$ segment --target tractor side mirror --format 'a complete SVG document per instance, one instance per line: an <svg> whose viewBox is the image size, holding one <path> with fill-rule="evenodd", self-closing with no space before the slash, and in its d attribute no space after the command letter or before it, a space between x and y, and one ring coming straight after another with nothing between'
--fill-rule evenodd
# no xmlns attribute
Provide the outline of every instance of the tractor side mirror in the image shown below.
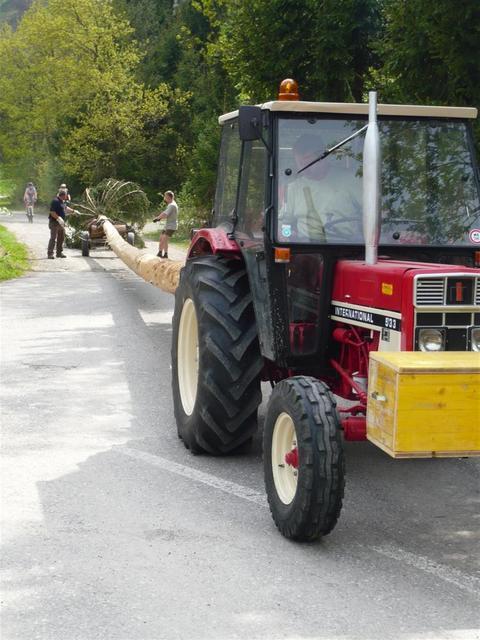
<svg viewBox="0 0 480 640"><path fill-rule="evenodd" d="M261 134L262 112L261 107L255 106L241 106L239 109L239 136L242 141L250 141L257 140L262 138Z"/></svg>

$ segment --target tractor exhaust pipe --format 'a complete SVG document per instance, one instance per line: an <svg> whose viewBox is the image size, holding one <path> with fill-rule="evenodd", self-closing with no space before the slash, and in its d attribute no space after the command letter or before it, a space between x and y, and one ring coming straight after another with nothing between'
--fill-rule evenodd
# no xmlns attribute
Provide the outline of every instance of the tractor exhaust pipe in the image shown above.
<svg viewBox="0 0 480 640"><path fill-rule="evenodd" d="M369 94L369 120L363 148L363 229L365 244L365 263L372 265L377 263L378 248L380 233L381 182L381 162L380 141L377 120L377 94L372 90Z"/></svg>

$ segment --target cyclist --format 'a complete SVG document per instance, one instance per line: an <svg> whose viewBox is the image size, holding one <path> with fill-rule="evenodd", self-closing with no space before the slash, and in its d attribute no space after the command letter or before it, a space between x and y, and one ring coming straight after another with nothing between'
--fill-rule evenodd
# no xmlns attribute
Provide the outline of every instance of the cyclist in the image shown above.
<svg viewBox="0 0 480 640"><path fill-rule="evenodd" d="M33 223L34 205L37 200L37 191L33 183L29 182L25 190L23 199L26 207L26 214L29 221Z"/></svg>

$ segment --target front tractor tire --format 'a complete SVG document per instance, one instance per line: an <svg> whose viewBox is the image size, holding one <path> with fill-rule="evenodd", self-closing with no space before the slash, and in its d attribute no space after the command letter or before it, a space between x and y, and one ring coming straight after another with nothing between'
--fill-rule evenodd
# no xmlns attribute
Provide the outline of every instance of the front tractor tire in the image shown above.
<svg viewBox="0 0 480 640"><path fill-rule="evenodd" d="M212 256L190 260L182 271L175 297L172 344L172 384L175 415L179 437L193 453L228 454L250 441L257 427L257 410L261 400L260 375L263 365L259 349L256 325L247 274L241 260Z"/></svg>
<svg viewBox="0 0 480 640"><path fill-rule="evenodd" d="M312 541L330 532L334 527L340 514L344 492L345 474L343 446L334 398L326 385L315 378L303 376L297 376L282 381L276 385L270 398L265 419L263 448L265 485L270 509L276 526L285 537L300 541Z"/></svg>

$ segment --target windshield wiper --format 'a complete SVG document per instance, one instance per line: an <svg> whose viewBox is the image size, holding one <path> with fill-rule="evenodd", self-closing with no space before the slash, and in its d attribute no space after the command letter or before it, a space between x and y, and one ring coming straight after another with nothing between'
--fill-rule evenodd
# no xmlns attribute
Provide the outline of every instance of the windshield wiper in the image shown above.
<svg viewBox="0 0 480 640"><path fill-rule="evenodd" d="M321 155L309 163L296 172L299 174L313 165L323 159L342 146L365 131L369 125L367 124L359 130L348 137L342 141L330 148L325 150Z"/></svg>

